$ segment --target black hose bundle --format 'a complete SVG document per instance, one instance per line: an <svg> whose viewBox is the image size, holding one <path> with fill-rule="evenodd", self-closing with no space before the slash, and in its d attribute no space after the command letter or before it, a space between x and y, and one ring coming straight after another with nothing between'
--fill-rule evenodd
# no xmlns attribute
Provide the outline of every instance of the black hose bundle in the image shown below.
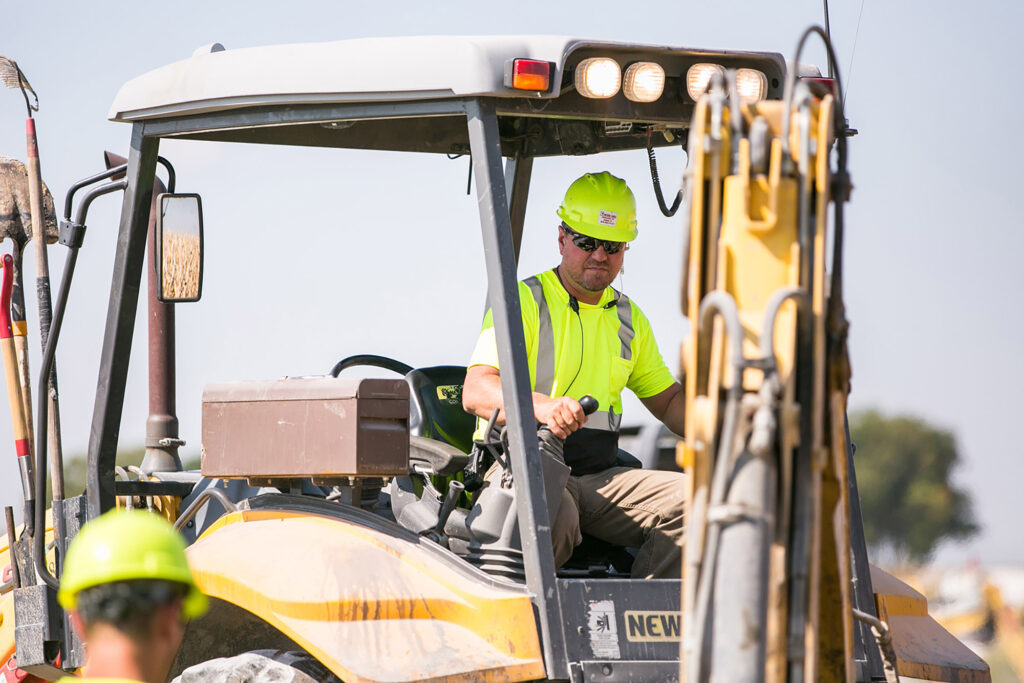
<svg viewBox="0 0 1024 683"><path fill-rule="evenodd" d="M655 154L651 141L650 135L648 135L648 140L647 151L653 186L655 191L655 195L661 212L667 217L671 217L675 215L682 201L684 193L682 188L677 193L671 207L667 206L663 193L660 182Z"/></svg>

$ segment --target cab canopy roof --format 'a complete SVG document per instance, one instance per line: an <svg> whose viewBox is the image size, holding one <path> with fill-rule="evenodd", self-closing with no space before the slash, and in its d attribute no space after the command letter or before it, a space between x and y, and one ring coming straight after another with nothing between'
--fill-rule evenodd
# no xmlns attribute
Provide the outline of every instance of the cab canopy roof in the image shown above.
<svg viewBox="0 0 1024 683"><path fill-rule="evenodd" d="M785 69L783 58L775 53L733 52L589 40L558 36L424 36L361 39L226 50L216 44L198 49L192 57L149 72L123 85L109 111L110 120L146 124L146 134L217 140L459 153L465 152L465 119L456 101L477 97L494 98L503 127L534 155L581 153L638 147L652 125L680 131L688 127L694 104L685 87L686 70L695 63L712 62L728 68L750 67L765 73L769 98L781 98ZM611 57L623 68L636 61L655 61L665 69L665 93L653 103L636 103L619 94L607 99L587 99L575 91L572 76L577 65L588 57ZM517 57L551 63L551 84L547 92L516 90L506 85L506 70ZM601 122L621 140L606 145L579 130L567 130L559 143L557 125L528 125L527 120L580 119ZM457 127L436 117L461 118Z"/></svg>

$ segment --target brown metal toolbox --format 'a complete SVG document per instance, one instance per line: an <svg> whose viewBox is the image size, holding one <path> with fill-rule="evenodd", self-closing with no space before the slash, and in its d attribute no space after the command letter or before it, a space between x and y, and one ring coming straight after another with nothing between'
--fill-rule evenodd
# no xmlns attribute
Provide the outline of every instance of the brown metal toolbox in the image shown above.
<svg viewBox="0 0 1024 683"><path fill-rule="evenodd" d="M202 412L202 471L204 476L226 478L282 479L308 477L323 479L342 477L384 477L408 473L409 415L409 389L405 381L369 378L343 379L327 377L210 384L204 389Z"/></svg>

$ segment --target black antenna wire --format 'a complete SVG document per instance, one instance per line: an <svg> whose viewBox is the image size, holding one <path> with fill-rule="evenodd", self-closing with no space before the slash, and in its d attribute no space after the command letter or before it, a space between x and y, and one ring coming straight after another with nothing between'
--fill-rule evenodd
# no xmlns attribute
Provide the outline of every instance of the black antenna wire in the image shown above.
<svg viewBox="0 0 1024 683"><path fill-rule="evenodd" d="M828 0L823 0L824 6L824 12L825 36L829 44L832 44L830 29L830 24ZM831 52L828 52L827 62L828 64L828 76L830 79L834 78L834 66Z"/></svg>

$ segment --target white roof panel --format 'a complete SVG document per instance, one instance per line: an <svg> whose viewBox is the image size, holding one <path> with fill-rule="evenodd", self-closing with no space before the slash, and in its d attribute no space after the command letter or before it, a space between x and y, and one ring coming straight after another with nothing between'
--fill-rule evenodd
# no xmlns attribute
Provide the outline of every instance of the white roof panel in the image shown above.
<svg viewBox="0 0 1024 683"><path fill-rule="evenodd" d="M283 45L208 52L159 68L129 81L119 90L108 115L112 121L132 121L259 105L428 99L474 95L523 97L525 93L503 87L505 61L516 57L539 59L556 63L554 95L557 94L563 57L577 43L623 45L601 41L584 41L560 36L421 36L409 37L353 39L333 42Z"/></svg>

